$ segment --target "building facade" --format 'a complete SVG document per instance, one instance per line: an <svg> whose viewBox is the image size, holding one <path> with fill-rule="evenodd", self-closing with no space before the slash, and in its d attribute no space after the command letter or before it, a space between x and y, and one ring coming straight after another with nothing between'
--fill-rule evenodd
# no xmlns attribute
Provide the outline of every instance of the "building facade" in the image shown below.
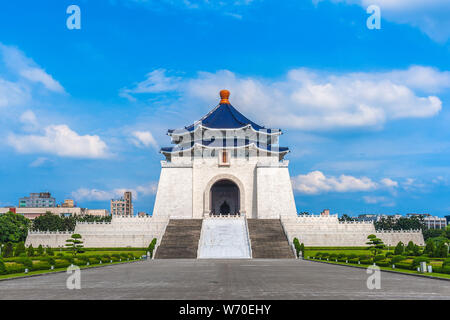
<svg viewBox="0 0 450 320"><path fill-rule="evenodd" d="M23 197L19 199L19 208L40 208L45 207L47 208L56 206L56 202L54 197L52 197L50 192L42 192L38 193L30 193L30 197Z"/></svg>
<svg viewBox="0 0 450 320"><path fill-rule="evenodd" d="M124 191L124 196L119 199L112 199L110 204L111 206L111 213L112 215L125 216L132 216L134 215L133 210L132 198L132 194L130 191L126 191L125 193Z"/></svg>
<svg viewBox="0 0 450 320"><path fill-rule="evenodd" d="M165 158L161 163L161 173L154 208L153 216L175 216L187 218L200 218L211 215L245 215L250 218L272 218L282 216L296 216L296 210L288 166L289 162L283 158L289 151L288 147L279 147L279 137L283 132L279 129L269 129L259 125L246 118L229 103L229 91L222 89L220 104L198 121L184 128L167 132L175 146L160 149Z"/></svg>

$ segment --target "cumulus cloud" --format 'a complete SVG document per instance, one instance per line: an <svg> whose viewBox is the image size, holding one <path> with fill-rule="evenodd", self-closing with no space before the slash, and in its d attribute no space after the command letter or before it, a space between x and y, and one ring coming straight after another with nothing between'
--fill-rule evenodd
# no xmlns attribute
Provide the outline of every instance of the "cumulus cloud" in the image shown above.
<svg viewBox="0 0 450 320"><path fill-rule="evenodd" d="M384 178L378 181L375 181L367 177L357 177L349 175L331 176L326 176L323 172L316 170L303 175L301 174L292 178L292 182L294 190L300 193L312 195L329 192L356 192L373 191L383 189L391 190L398 187L398 182L388 178Z"/></svg>
<svg viewBox="0 0 450 320"><path fill-rule="evenodd" d="M132 142L138 147L148 147L150 146L156 149L158 149L159 148L157 143L152 134L150 131L135 131L131 133L132 135Z"/></svg>
<svg viewBox="0 0 450 320"><path fill-rule="evenodd" d="M442 42L446 42L450 37L450 19L448 18L450 14L450 2L447 0L364 0L329 0L335 3L340 3L355 4L359 5L365 9L371 5L378 5L381 10L381 17L393 22L403 24L408 24L417 27L435 41ZM316 4L326 0L311 0Z"/></svg>
<svg viewBox="0 0 450 320"><path fill-rule="evenodd" d="M134 199L137 200L141 196L145 196L152 195L156 194L157 188L157 183L153 182L143 185L139 185L133 188L117 188L109 190L105 190L84 188L80 188L72 192L71 194L73 198L79 201L105 201L113 199L122 197L125 191L131 191Z"/></svg>
<svg viewBox="0 0 450 320"><path fill-rule="evenodd" d="M208 110L212 101L216 101L219 89L228 88L231 92L231 102L245 114L260 122L267 121L266 125L277 127L288 127L305 130L327 130L339 128L355 128L382 127L386 121L397 119L431 117L439 113L442 108L442 102L436 95L422 95L418 92L434 92L448 88L449 82L444 80L450 79L449 72L443 72L429 67L413 66L406 70L394 70L386 72L334 74L302 68L290 70L283 79L274 80L240 76L228 70L222 70L214 73L199 72L195 78L181 78L169 76L163 68L147 74L147 79L130 89L123 89L120 94L127 95L133 99L144 93L155 93L174 92L183 97L177 104L181 113L194 105L204 106L201 113ZM430 77L441 80L429 82ZM183 101L189 101L189 105Z"/></svg>
<svg viewBox="0 0 450 320"><path fill-rule="evenodd" d="M358 178L356 177L345 175L341 175L338 177L331 176L327 177L320 171L313 171L305 175L298 175L292 179L294 190L306 194L317 194L327 192L345 192L368 191L378 188L378 184L369 178L365 177Z"/></svg>
<svg viewBox="0 0 450 320"><path fill-rule="evenodd" d="M109 155L106 143L98 135L80 135L76 132L72 130L66 125L50 125L44 128L43 133L39 135L35 134L23 135L10 134L7 140L8 144L12 146L17 152L26 154L29 153L40 153L55 154L64 157L87 158L105 158Z"/></svg>

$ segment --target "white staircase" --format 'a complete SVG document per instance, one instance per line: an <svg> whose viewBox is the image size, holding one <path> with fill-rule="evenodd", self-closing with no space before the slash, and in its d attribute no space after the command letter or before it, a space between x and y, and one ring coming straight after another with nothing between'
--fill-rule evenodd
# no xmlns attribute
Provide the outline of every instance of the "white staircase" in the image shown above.
<svg viewBox="0 0 450 320"><path fill-rule="evenodd" d="M251 258L251 249L246 221L246 217L237 217L235 218L205 218L203 221L199 245L197 258L202 259L247 259Z"/></svg>

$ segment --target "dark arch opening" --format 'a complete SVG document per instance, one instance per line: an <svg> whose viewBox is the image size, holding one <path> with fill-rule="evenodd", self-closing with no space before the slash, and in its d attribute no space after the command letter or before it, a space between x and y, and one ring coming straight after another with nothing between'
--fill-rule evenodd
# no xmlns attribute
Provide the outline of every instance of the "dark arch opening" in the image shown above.
<svg viewBox="0 0 450 320"><path fill-rule="evenodd" d="M239 188L234 182L230 180L224 179L225 180L220 180L213 184L211 188L210 196L211 206L211 210L212 214L217 215L235 215L239 213L240 209L240 193Z"/></svg>

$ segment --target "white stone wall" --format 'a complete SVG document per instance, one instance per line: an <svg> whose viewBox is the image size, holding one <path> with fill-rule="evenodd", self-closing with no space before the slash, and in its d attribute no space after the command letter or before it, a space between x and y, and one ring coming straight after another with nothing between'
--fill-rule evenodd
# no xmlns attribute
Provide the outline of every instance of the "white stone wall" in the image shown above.
<svg viewBox="0 0 450 320"><path fill-rule="evenodd" d="M165 217L174 216L188 218L192 218L193 214L193 201L192 197L193 193L193 175L192 164L188 163L173 164L162 161L161 173L158 185L153 214L156 217Z"/></svg>
<svg viewBox="0 0 450 320"><path fill-rule="evenodd" d="M256 169L257 173L256 179L257 183L257 193L256 197L257 205L257 218L265 219L270 218L278 218L279 216L296 217L297 213L295 203L288 167L287 168L288 163L286 160L282 166L267 166L258 164Z"/></svg>
<svg viewBox="0 0 450 320"><path fill-rule="evenodd" d="M295 218L282 218L282 222L290 242L292 242L295 237L306 246L366 246L367 236L373 234L382 239L385 244L393 246L400 241L406 244L411 241L418 245L424 245L424 240L421 231L389 231L377 232L372 222L339 222L337 215L329 216L302 216Z"/></svg>
<svg viewBox="0 0 450 320"><path fill-rule="evenodd" d="M54 247L64 247L67 239L69 239L73 233L81 234L85 248L93 247L97 248L106 247L147 247L154 237L160 240L167 224L168 220L164 218L140 217L113 217L111 223L77 223L74 232L30 232L26 240L26 246L31 244L35 247L40 245Z"/></svg>

